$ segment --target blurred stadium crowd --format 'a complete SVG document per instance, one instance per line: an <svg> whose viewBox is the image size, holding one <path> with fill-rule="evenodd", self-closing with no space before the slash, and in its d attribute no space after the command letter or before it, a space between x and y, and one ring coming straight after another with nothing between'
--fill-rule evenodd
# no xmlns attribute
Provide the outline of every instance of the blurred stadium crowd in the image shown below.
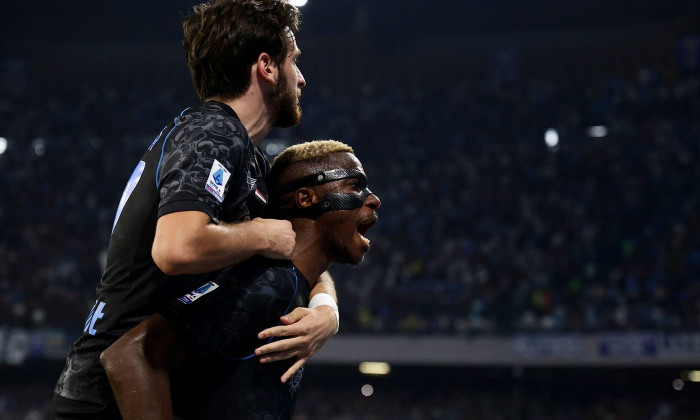
<svg viewBox="0 0 700 420"><path fill-rule="evenodd" d="M330 137L351 144L365 166L371 189L381 197L380 222L367 233L373 245L362 267L332 267L340 302L341 334L396 335L510 335L529 332L700 331L700 68L682 69L672 60L629 60L623 69L579 52L577 62L562 66L554 54L476 62L449 52L439 59L418 44L378 62L384 54L358 40L333 41L346 57L325 61L329 54L309 53L322 44L299 38L304 55L300 66L308 82L301 99L304 113L301 125L290 131L273 131L264 147L272 156L287 144ZM172 117L197 102L180 56L170 62L154 51L149 58L102 53L88 61L81 52L59 51L57 56L0 60L0 151L0 186L0 328L68 330L76 338L93 301L115 212L124 185L145 148ZM431 380L391 391L378 387L374 398L358 398L358 386L325 386L311 375L296 413L299 419L641 419L656 420L693 418L689 409L658 393L537 392L539 388L558 389L555 374L538 382L512 385L503 393L497 380L486 390L481 382L457 390ZM48 367L27 367L22 371L0 372L0 419L47 419L50 390L61 369L46 373L51 379L17 380ZM449 70L436 71L431 63L456 60Z"/></svg>
<svg viewBox="0 0 700 420"><path fill-rule="evenodd" d="M364 163L373 189L381 198L380 222L369 234L373 248L361 269L332 268L340 298L344 333L507 333L523 331L588 331L642 329L695 329L700 327L700 78L663 69L638 68L626 77L587 78L584 70L573 71L558 80L530 77L502 80L491 75L422 85L408 82L383 83L369 79L332 89L308 87L303 94L304 123L292 133L279 133L286 142L332 137L352 145ZM79 327L91 305L117 202L132 167L165 122L195 100L187 83L174 86L137 74L120 84L56 77L50 67L30 70L9 61L3 82L0 98L0 128L9 145L0 158L3 199L0 205L0 319L5 326ZM543 139L547 128L557 129L560 143L546 145Z"/></svg>

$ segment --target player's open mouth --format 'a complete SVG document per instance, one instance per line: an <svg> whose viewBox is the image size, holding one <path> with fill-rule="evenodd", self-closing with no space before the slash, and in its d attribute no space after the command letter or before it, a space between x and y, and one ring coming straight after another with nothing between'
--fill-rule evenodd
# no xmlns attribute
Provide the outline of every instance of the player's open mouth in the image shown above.
<svg viewBox="0 0 700 420"><path fill-rule="evenodd" d="M370 241L365 235L370 228L378 221L378 217L374 214L371 216L361 220L357 227L357 231L363 241L369 246Z"/></svg>

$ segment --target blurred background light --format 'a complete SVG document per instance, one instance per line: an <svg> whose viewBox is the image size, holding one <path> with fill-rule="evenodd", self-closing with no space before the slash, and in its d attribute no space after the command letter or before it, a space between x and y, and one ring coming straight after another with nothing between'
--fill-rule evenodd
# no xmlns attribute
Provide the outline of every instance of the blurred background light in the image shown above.
<svg viewBox="0 0 700 420"><path fill-rule="evenodd" d="M681 379L675 379L672 384L673 388L677 391L679 391L683 389L684 387L684 381Z"/></svg>
<svg viewBox="0 0 700 420"><path fill-rule="evenodd" d="M605 126L600 125L598 126L592 126L587 128L587 135L590 137L599 138L606 137L608 133L608 128Z"/></svg>
<svg viewBox="0 0 700 420"><path fill-rule="evenodd" d="M280 140L269 140L265 146L265 152L272 157L276 156L284 150L289 145L284 142Z"/></svg>
<svg viewBox="0 0 700 420"><path fill-rule="evenodd" d="M389 373L391 369L390 365L388 363L380 362L362 362L359 366L359 371L364 374L369 375L385 375Z"/></svg>
<svg viewBox="0 0 700 420"><path fill-rule="evenodd" d="M307 4L307 0L289 0L289 3L297 7L301 7Z"/></svg>
<svg viewBox="0 0 700 420"><path fill-rule="evenodd" d="M31 145L34 152L37 156L41 156L45 154L46 150L46 141L42 138L36 138L32 141Z"/></svg>
<svg viewBox="0 0 700 420"><path fill-rule="evenodd" d="M559 144L559 136L557 130L553 128L552 128L545 130L545 134L544 137L546 145L550 148L554 148L558 146Z"/></svg>
<svg viewBox="0 0 700 420"><path fill-rule="evenodd" d="M363 396L368 397L374 394L374 390L373 386L369 384L366 384L361 387L361 392Z"/></svg>
<svg viewBox="0 0 700 420"><path fill-rule="evenodd" d="M4 137L0 137L0 155L4 153L7 149L8 145L8 140Z"/></svg>

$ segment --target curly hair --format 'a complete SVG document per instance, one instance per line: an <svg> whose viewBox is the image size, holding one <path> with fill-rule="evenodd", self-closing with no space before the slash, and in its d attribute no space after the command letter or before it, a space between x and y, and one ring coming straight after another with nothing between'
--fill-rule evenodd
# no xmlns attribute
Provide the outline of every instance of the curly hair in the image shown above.
<svg viewBox="0 0 700 420"><path fill-rule="evenodd" d="M288 53L300 24L300 14L298 9L284 0L211 0L208 2L194 6L193 12L183 23L184 36L183 45L186 54L186 58L198 96L203 100L218 96L224 99L234 99L241 96L251 84L250 68L262 52L268 53L275 64L281 64Z"/></svg>

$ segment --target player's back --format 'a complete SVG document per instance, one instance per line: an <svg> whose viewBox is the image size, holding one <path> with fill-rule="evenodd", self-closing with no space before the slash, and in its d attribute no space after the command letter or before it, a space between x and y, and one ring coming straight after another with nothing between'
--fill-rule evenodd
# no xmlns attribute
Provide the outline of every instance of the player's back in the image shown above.
<svg viewBox="0 0 700 420"><path fill-rule="evenodd" d="M188 109L168 124L148 148L134 169L121 198L114 222L108 252L106 269L98 286L95 303L87 318L82 335L71 347L67 362L55 389L56 395L73 400L115 407L112 392L99 360L99 354L127 331L154 312L157 304L165 302L195 287L205 275L168 276L157 267L151 256L157 221L163 215L178 211L201 211L208 214L212 220L234 222L261 215L264 207L255 193L259 188L265 195L264 174L267 170L266 163L259 161L245 129L232 109L223 103L209 102L200 107ZM217 165L226 165L232 174L229 183L216 192L207 190L207 178Z"/></svg>
<svg viewBox="0 0 700 420"><path fill-rule="evenodd" d="M173 371L173 399L176 411L181 418L245 419L250 418L290 418L301 379L301 371L284 384L279 380L295 360L261 364L253 351L267 342L257 338L258 331L280 324L279 317L300 306L307 307L310 288L308 280L288 261L270 260L259 257L209 279L203 288L183 296L160 311L174 324L179 339L188 353L188 360Z"/></svg>

